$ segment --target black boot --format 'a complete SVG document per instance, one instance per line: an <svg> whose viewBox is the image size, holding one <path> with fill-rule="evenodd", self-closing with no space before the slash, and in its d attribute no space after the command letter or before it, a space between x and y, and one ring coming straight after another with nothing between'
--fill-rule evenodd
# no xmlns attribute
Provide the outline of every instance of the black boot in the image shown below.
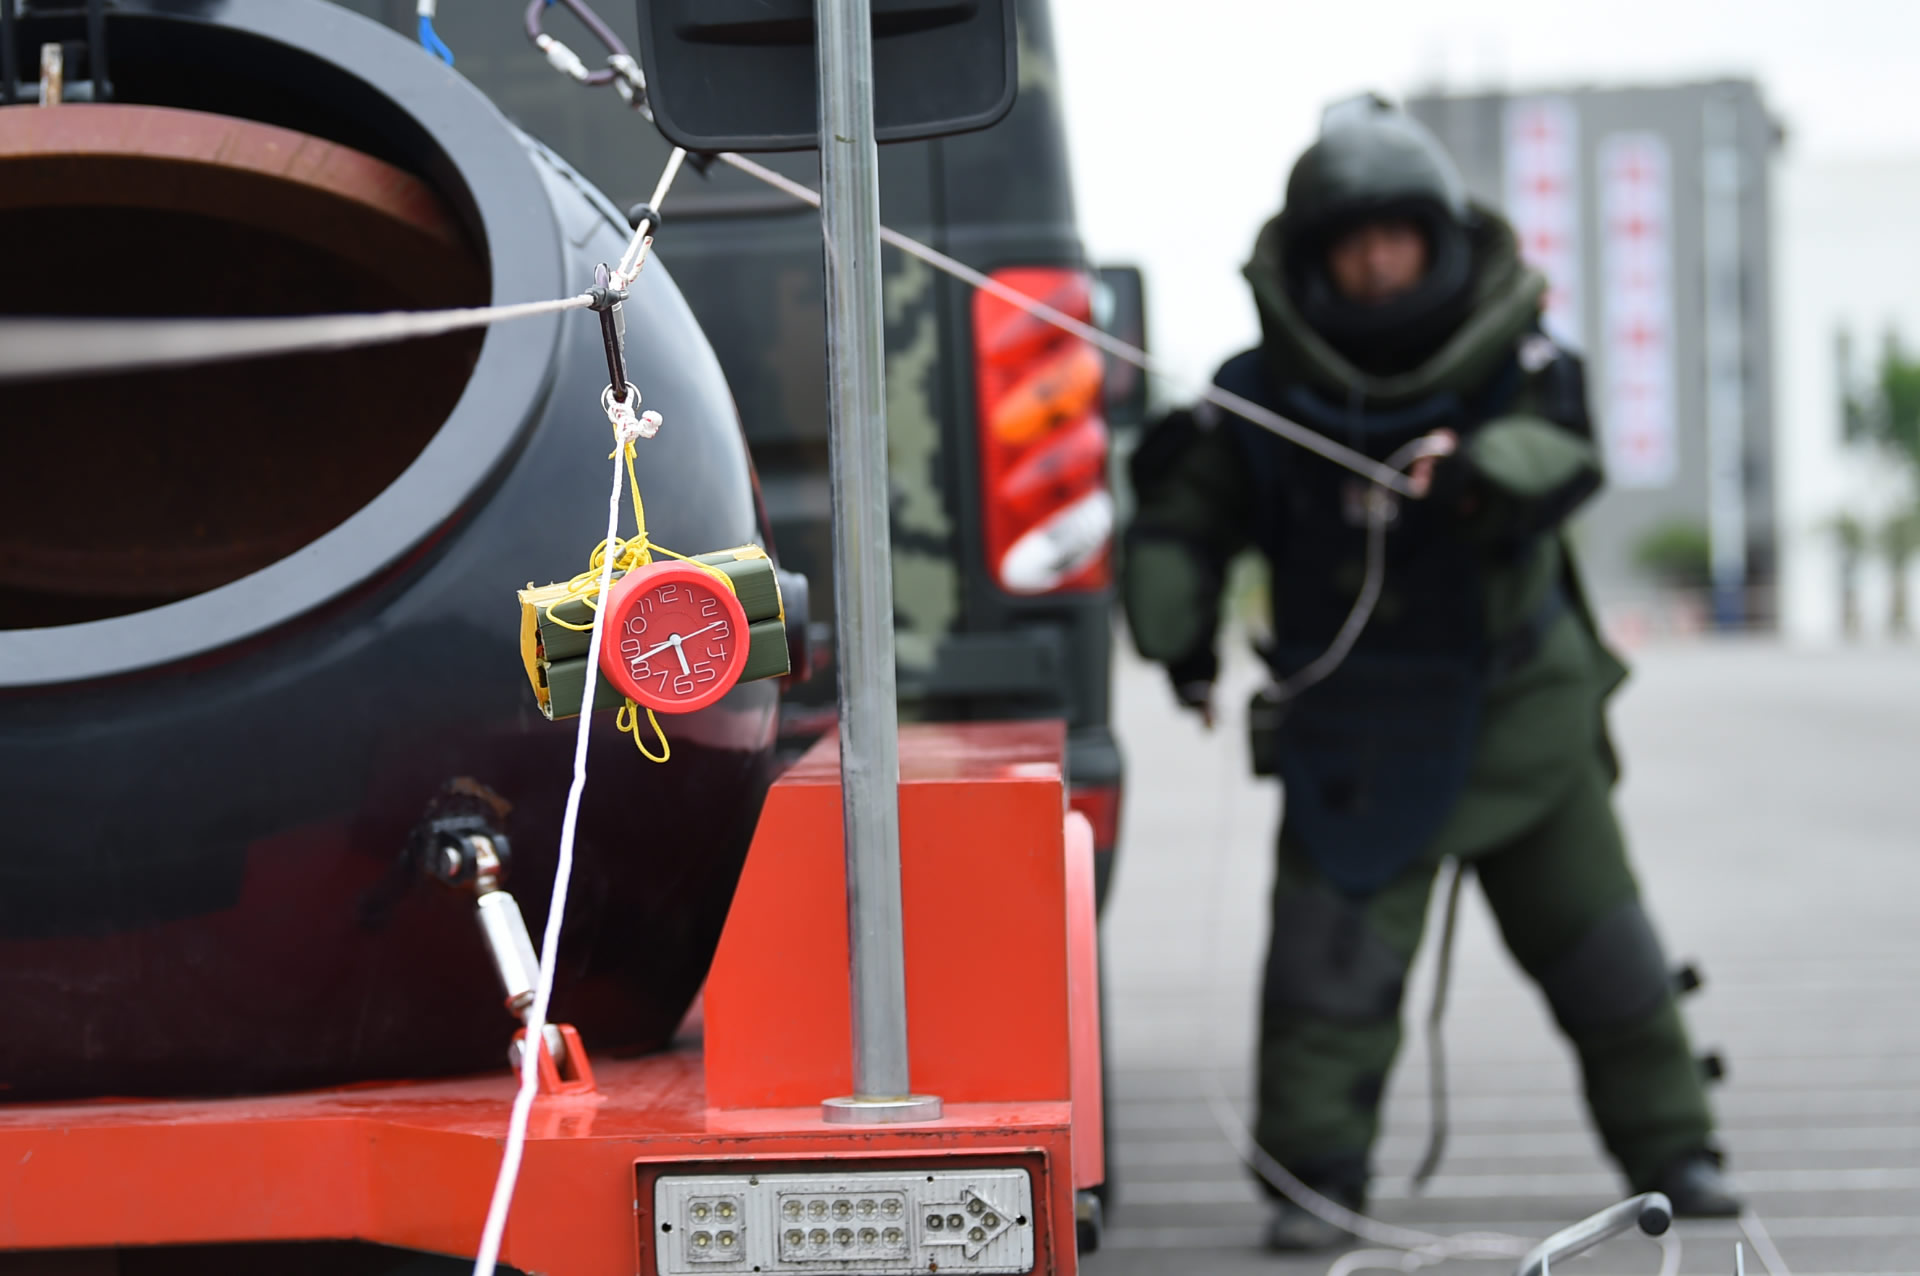
<svg viewBox="0 0 1920 1276"><path fill-rule="evenodd" d="M1676 1218L1736 1218L1746 1207L1723 1168L1720 1156L1709 1150L1699 1150L1679 1157L1668 1165L1657 1178L1654 1188L1669 1197Z"/></svg>
<svg viewBox="0 0 1920 1276"><path fill-rule="evenodd" d="M1346 1229L1330 1222L1289 1199L1277 1198L1271 1200L1265 1247L1276 1252L1306 1252L1330 1249L1346 1243L1351 1235ZM1326 1185L1316 1189L1333 1202L1357 1213L1364 1209L1364 1192Z"/></svg>

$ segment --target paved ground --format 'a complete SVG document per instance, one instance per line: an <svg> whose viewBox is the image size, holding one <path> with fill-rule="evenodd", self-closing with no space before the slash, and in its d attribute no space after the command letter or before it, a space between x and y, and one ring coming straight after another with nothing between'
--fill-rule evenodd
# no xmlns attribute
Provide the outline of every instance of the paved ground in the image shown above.
<svg viewBox="0 0 1920 1276"><path fill-rule="evenodd" d="M1813 656L1743 641L1643 651L1614 717L1629 769L1622 807L1652 909L1674 955L1698 960L1709 984L1688 1006L1698 1045L1724 1050L1732 1075L1716 1096L1733 1162L1793 1273L1920 1273L1920 849L1920 654L1888 651ZM1120 674L1117 710L1132 774L1119 877L1107 920L1114 1146L1120 1200L1102 1253L1084 1264L1089 1276L1153 1273L1324 1272L1329 1259L1282 1263L1256 1250L1262 1210L1206 1102L1216 1087L1245 1113L1256 973L1265 940L1265 896L1277 793L1247 778L1237 711L1213 737L1173 711L1157 673L1131 664ZM1453 1072L1454 1135L1445 1169L1418 1200L1405 1187L1426 1138L1425 1056L1416 1043L1404 1054L1390 1089L1376 1212L1386 1220L1443 1231L1498 1229L1536 1237L1614 1199L1619 1190L1577 1105L1572 1062L1469 891L1446 1035ZM1684 1272L1732 1272L1734 1226L1687 1225ZM1642 1240L1611 1244L1580 1271L1653 1275L1661 1253ZM1423 954L1408 1005L1424 1013L1432 952ZM1243 705L1252 669L1241 665L1225 704Z"/></svg>

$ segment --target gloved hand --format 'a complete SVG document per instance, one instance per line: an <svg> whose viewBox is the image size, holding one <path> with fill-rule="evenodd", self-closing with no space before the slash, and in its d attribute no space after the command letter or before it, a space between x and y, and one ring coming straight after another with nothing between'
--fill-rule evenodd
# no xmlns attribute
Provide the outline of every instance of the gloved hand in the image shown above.
<svg viewBox="0 0 1920 1276"><path fill-rule="evenodd" d="M1427 499L1463 517L1470 517L1477 512L1480 502L1474 487L1473 468L1464 451L1460 438L1454 431L1443 429L1434 432L1427 438L1442 450L1418 460L1409 468L1408 475L1415 487L1415 497Z"/></svg>
<svg viewBox="0 0 1920 1276"><path fill-rule="evenodd" d="M1459 436L1454 430L1440 429L1431 432L1420 441L1431 450L1412 463L1407 472L1415 498L1424 498L1435 485L1437 463L1443 459L1454 457L1459 444Z"/></svg>
<svg viewBox="0 0 1920 1276"><path fill-rule="evenodd" d="M1182 707L1197 712L1206 728L1211 730L1214 725L1214 712L1212 702L1213 683L1209 682L1174 682L1174 693Z"/></svg>

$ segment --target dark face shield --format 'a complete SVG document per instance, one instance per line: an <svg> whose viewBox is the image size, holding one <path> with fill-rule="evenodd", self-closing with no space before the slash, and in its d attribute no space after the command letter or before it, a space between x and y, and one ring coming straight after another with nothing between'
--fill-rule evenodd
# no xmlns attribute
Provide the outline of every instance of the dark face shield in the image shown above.
<svg viewBox="0 0 1920 1276"><path fill-rule="evenodd" d="M1325 217L1306 234L1289 238L1287 287L1304 320L1351 362L1367 372L1386 376L1411 369L1432 354L1459 326L1469 311L1473 253L1467 229L1443 206L1427 200L1394 200ZM1329 253L1340 238L1371 223L1405 222L1417 227L1426 245L1427 268L1416 284L1382 300L1348 298L1335 283L1328 266Z"/></svg>

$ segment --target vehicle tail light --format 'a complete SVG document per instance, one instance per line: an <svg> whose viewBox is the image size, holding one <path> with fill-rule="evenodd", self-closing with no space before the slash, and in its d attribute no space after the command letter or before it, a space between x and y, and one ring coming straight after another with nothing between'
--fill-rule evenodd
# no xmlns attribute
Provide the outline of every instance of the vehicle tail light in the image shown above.
<svg viewBox="0 0 1920 1276"><path fill-rule="evenodd" d="M1121 788L1111 785L1073 787L1069 794L1069 808L1085 816L1093 830L1096 852L1109 852L1116 846L1121 804Z"/></svg>
<svg viewBox="0 0 1920 1276"><path fill-rule="evenodd" d="M1103 359L1092 345L985 291L974 294L974 325L981 446L984 537L987 561L999 587L1013 594L1033 595L1102 589L1110 583L1114 507L1106 482L1108 435L1102 412ZM1056 268L1014 268L995 272L994 280L1084 321L1091 322L1092 279L1082 271Z"/></svg>

